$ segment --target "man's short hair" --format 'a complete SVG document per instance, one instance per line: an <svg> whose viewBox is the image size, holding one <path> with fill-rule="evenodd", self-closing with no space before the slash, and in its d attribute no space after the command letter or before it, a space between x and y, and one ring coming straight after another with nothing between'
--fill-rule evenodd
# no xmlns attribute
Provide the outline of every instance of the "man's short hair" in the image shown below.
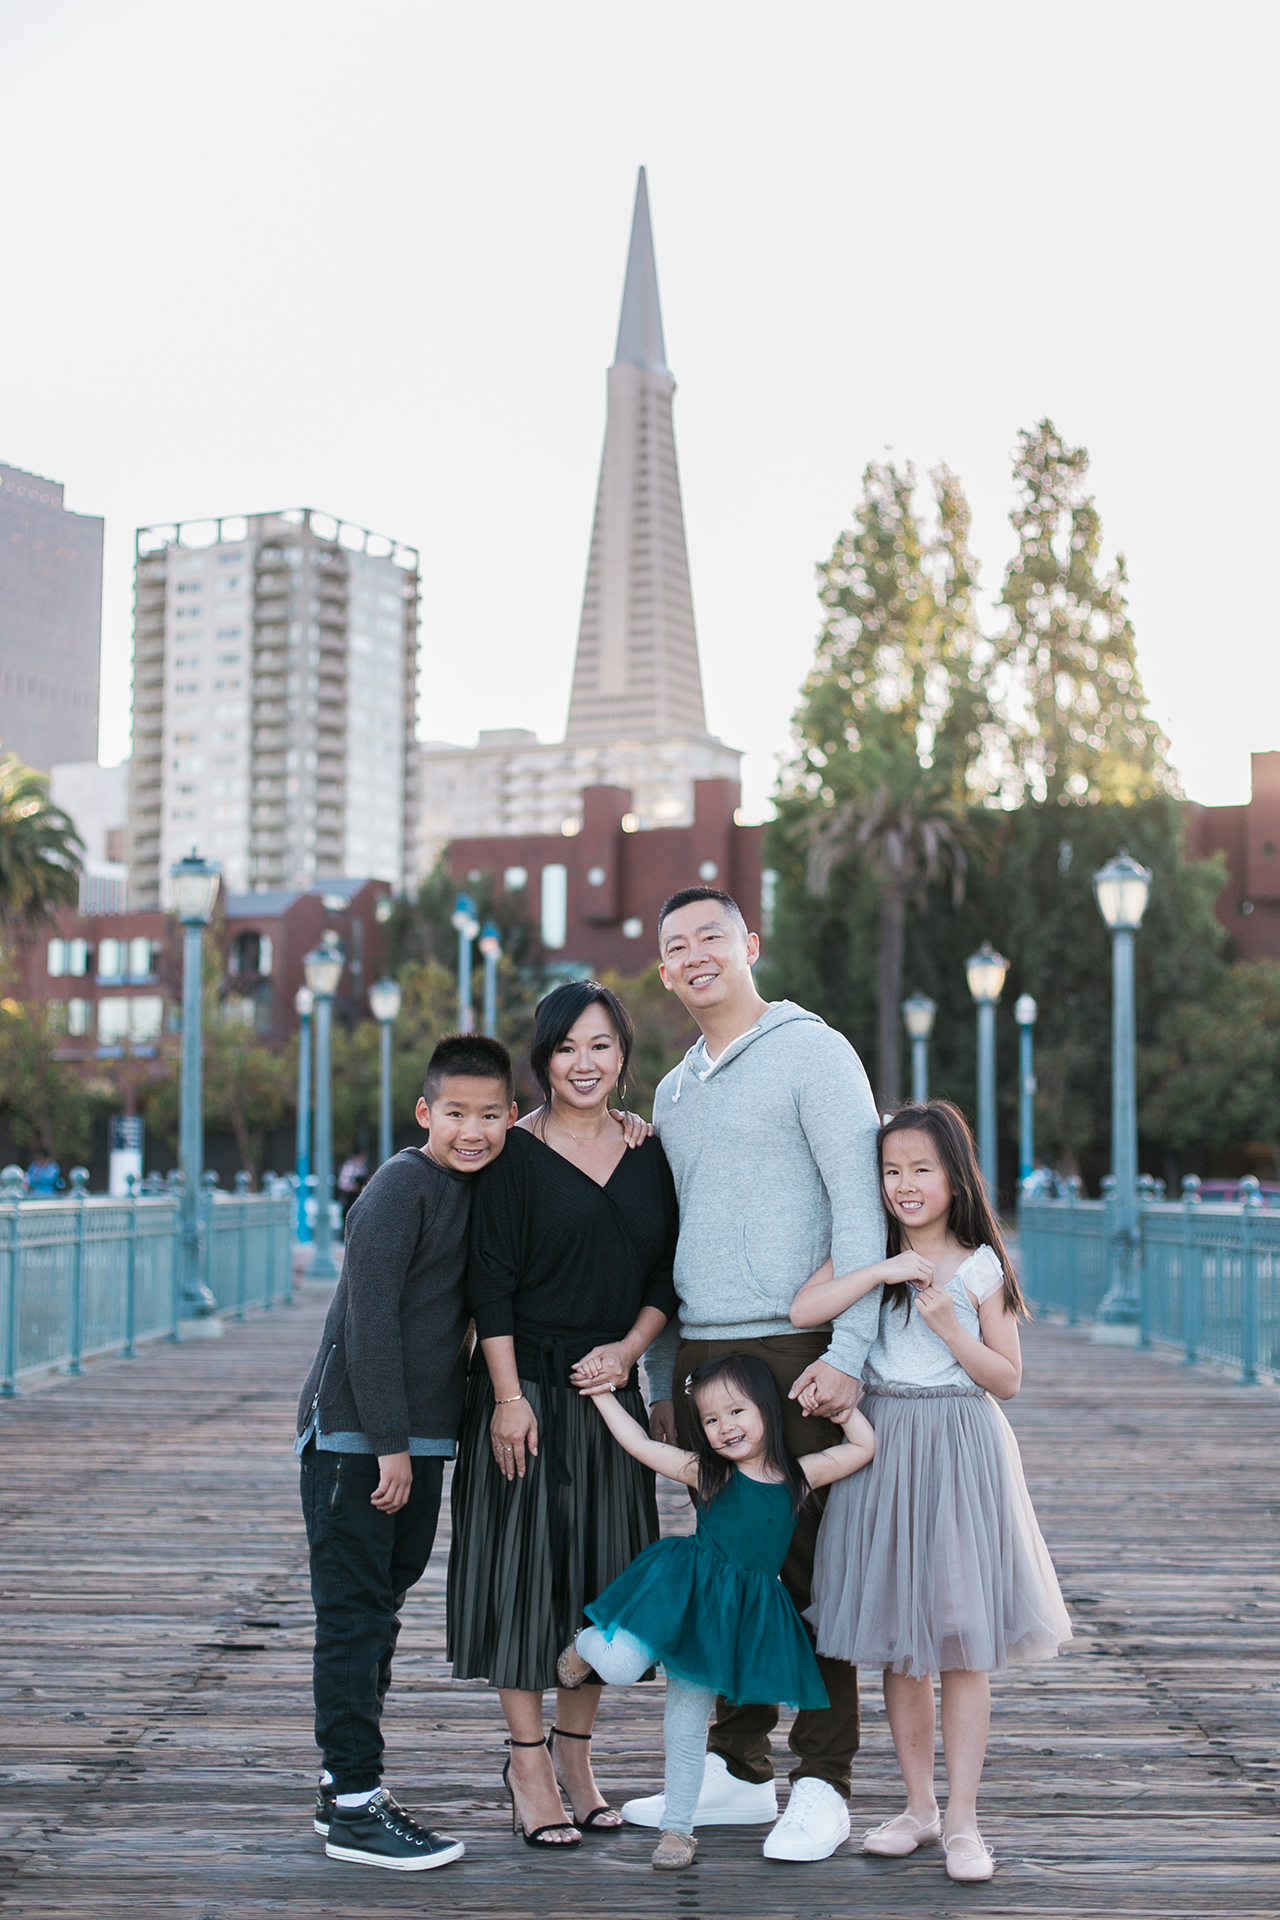
<svg viewBox="0 0 1280 1920"><path fill-rule="evenodd" d="M423 1093L427 1104L431 1105L439 1095L444 1078L453 1076L499 1080L505 1088L506 1104L510 1104L514 1096L514 1078L511 1058L507 1048L499 1040L487 1035L457 1033L443 1037L433 1050L425 1075Z"/></svg>
<svg viewBox="0 0 1280 1920"><path fill-rule="evenodd" d="M701 901L714 901L720 904L737 924L745 937L748 931L744 915L734 898L725 891L708 886L691 886L678 891L668 898L661 907L658 918L658 935L661 948L663 923L667 917L686 906Z"/></svg>

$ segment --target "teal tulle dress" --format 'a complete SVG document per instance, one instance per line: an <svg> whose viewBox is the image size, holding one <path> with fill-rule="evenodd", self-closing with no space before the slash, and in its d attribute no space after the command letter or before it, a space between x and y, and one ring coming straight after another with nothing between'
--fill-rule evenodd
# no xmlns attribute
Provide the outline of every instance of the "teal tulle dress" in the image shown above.
<svg viewBox="0 0 1280 1920"><path fill-rule="evenodd" d="M795 1605L778 1578L797 1524L787 1487L756 1482L735 1468L729 1485L707 1506L699 1506L696 1535L662 1540L649 1547L584 1610L608 1640L622 1628L648 1646L672 1679L691 1687L706 1687L734 1703L780 1703L797 1710L825 1708L829 1703L811 1645Z"/></svg>

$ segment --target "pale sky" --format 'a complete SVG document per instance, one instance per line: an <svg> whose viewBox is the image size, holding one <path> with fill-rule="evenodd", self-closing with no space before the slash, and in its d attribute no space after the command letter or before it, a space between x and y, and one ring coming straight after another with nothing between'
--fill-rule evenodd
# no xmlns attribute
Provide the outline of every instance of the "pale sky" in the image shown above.
<svg viewBox="0 0 1280 1920"><path fill-rule="evenodd" d="M1045 414L1089 450L1109 547L1126 551L1142 673L1191 797L1219 804L1247 797L1249 750L1280 748L1280 652L1269 556L1277 520L1276 6L1239 0L1075 0L1074 4L717 0L492 0L482 7L435 0L0 0L0 110L6 173L0 244L0 458L65 482L69 507L106 516L102 758L127 752L133 528L146 523L310 504L419 546L423 555L423 736L469 741L483 725L563 731L637 165L647 164L710 730L745 750L746 803L761 818L819 624L812 569L849 517L869 457L947 460L967 484L989 594L1011 549L1009 459L1018 429Z"/></svg>

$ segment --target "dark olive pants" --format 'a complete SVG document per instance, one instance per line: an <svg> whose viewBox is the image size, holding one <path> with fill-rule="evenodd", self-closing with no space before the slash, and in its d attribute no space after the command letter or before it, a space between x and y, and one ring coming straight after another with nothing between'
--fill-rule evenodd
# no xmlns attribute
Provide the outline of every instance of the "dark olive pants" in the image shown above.
<svg viewBox="0 0 1280 1920"><path fill-rule="evenodd" d="M731 1352L749 1353L766 1363L776 1383L783 1406L785 1442L797 1456L841 1442L843 1433L830 1421L804 1416L787 1394L798 1375L829 1348L827 1332L799 1331L791 1335L711 1341L682 1341L677 1350L674 1378L675 1417L679 1444L691 1447L693 1406L684 1389L686 1377L703 1364ZM859 1746L860 1725L857 1669L845 1662L818 1656L818 1663L830 1704L825 1710L803 1710L796 1716L788 1742L799 1763L791 1770L790 1781L808 1776L823 1779L845 1798L850 1791L852 1758ZM708 1742L709 1751L720 1754L733 1775L748 1782L767 1782L774 1777L770 1736L780 1716L777 1704L732 1705L720 1697ZM826 1489L815 1493L803 1510L780 1578L801 1613L809 1605L817 1533Z"/></svg>

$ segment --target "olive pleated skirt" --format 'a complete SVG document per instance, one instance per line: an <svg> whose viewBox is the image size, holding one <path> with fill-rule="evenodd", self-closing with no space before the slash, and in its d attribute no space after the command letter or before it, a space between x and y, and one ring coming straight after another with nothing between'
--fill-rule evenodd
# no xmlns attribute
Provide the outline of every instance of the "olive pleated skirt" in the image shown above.
<svg viewBox="0 0 1280 1920"><path fill-rule="evenodd" d="M586 1621L584 1610L659 1534L654 1475L619 1447L591 1402L569 1388L545 1387L523 1376L519 1383L539 1423L539 1453L521 1478L505 1479L493 1457L490 1432L495 1397L487 1372L470 1374L452 1489L452 1540L448 1572L448 1653L455 1678L486 1678L494 1687L541 1691L557 1686L555 1659ZM616 1395L620 1405L647 1429L647 1414L640 1390L624 1388ZM549 1393L556 1398L549 1427L545 1402ZM569 1480L561 1485L556 1460Z"/></svg>

